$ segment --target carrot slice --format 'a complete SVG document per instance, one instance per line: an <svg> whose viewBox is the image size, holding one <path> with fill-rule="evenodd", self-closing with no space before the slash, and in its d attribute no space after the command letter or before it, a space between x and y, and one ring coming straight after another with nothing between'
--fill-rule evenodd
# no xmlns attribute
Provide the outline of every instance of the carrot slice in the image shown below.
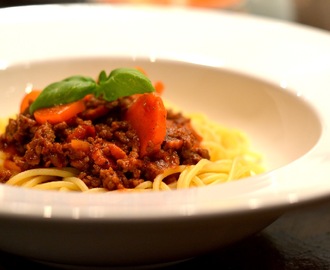
<svg viewBox="0 0 330 270"><path fill-rule="evenodd" d="M125 152L120 147L113 143L108 143L108 148L112 156L116 159L122 159L126 157L127 156Z"/></svg>
<svg viewBox="0 0 330 270"><path fill-rule="evenodd" d="M86 141L85 141L78 139L74 139L72 140L71 141L71 145L74 150L79 151L86 152L90 150L90 144Z"/></svg>
<svg viewBox="0 0 330 270"><path fill-rule="evenodd" d="M157 94L158 93L160 96L164 91L165 87L162 81L157 81L154 83L154 87Z"/></svg>
<svg viewBox="0 0 330 270"><path fill-rule="evenodd" d="M23 98L20 105L20 113L23 113L30 105L39 95L42 92L39 90L32 90L31 92L26 94Z"/></svg>
<svg viewBox="0 0 330 270"><path fill-rule="evenodd" d="M11 171L12 172L19 172L22 170L14 163L15 162L7 159L5 161L4 159L3 167Z"/></svg>
<svg viewBox="0 0 330 270"><path fill-rule="evenodd" d="M70 119L77 115L79 113L85 110L85 104L83 100L84 99L70 103L56 106L48 108L45 108L39 109L34 112L34 116L36 120L39 124L43 124L47 122L51 123L52 124L56 124Z"/></svg>
<svg viewBox="0 0 330 270"><path fill-rule="evenodd" d="M163 103L162 99L156 94L150 93L140 95L137 99L128 109L126 113L125 118L131 125L135 130L139 139L140 143L140 154L142 157L156 152L160 150L162 142L164 141L166 134L166 120L167 112Z"/></svg>
<svg viewBox="0 0 330 270"><path fill-rule="evenodd" d="M135 68L140 71L140 72L146 76L147 76L147 74L145 70L141 67L140 66L136 66Z"/></svg>

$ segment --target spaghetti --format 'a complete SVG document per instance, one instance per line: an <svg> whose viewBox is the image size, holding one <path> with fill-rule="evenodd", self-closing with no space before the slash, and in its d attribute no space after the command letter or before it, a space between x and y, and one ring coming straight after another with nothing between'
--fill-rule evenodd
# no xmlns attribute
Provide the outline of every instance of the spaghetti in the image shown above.
<svg viewBox="0 0 330 270"><path fill-rule="evenodd" d="M25 96L22 101L19 115L0 121L0 151L0 182L10 185L43 190L94 192L119 191L156 191L208 186L237 180L262 173L264 169L261 156L251 150L247 136L241 131L221 126L207 118L204 114L198 113L184 115L180 110L162 100L159 93L150 93L152 86L146 77L135 70L120 69L108 76L101 71L99 79L101 87L92 79L79 76L74 76L46 87L42 92L37 90ZM113 75L121 87L115 100L110 92L113 80ZM126 78L136 86L131 89L125 81L121 82L122 78ZM147 89L149 93L132 92L136 87L141 85L140 91ZM64 94L68 91L73 91L71 96ZM68 97L67 101L63 101L61 97ZM76 99L72 100L72 95L76 95Z"/></svg>
<svg viewBox="0 0 330 270"><path fill-rule="evenodd" d="M210 153L210 160L204 159L200 160L196 165L182 165L172 168L166 170L160 174L152 181L145 181L137 186L132 190L139 191L155 191L207 186L238 180L264 172L261 154L251 151L249 141L245 134L241 131L227 128L220 125L210 120L204 114L190 114L189 116L195 129L203 138L202 144ZM6 184L16 186L45 190L94 192L107 192L106 188L88 188L86 184L78 177L79 171L73 168L39 168L37 169L31 169L17 174L7 181ZM179 174L178 180L167 185L164 180L169 176ZM0 158L2 165L6 154L1 152Z"/></svg>
<svg viewBox="0 0 330 270"><path fill-rule="evenodd" d="M262 161L262 157L259 153L251 151L250 144L246 134L238 130L226 128L210 120L203 114L194 113L189 115L194 128L203 138L202 144L210 153L210 160L204 159L200 160L196 165L181 165L175 168L169 169L155 178L153 182L143 183L136 187L136 189L168 190L194 187L198 187L223 183L237 180L262 173L265 169ZM165 184L163 181L167 176L180 174L177 181L169 185Z"/></svg>

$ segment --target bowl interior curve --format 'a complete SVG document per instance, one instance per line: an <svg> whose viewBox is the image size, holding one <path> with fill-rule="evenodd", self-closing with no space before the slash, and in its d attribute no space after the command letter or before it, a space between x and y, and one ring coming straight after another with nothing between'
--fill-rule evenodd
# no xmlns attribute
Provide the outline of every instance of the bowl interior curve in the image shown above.
<svg viewBox="0 0 330 270"><path fill-rule="evenodd" d="M109 72L113 69L119 67L129 67L140 66L144 68L152 81L161 80L165 85L164 97L187 112L202 112L220 124L231 128L235 128L245 132L251 141L253 147L264 156L267 167L271 170L284 166L308 152L317 142L321 134L321 123L315 111L308 103L296 93L280 86L245 75L232 72L224 69L173 61L123 58L84 58L80 59L66 59L52 60L12 66L0 72L0 98L1 102L0 117L5 117L15 114L18 110L20 100L24 94L25 89L32 88L41 89L51 83L72 75L84 75L96 78L101 70Z"/></svg>

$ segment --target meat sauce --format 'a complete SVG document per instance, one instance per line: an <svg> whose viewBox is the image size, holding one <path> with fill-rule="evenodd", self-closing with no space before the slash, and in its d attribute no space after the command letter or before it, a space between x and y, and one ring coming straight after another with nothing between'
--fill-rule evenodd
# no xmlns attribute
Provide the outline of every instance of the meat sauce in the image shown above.
<svg viewBox="0 0 330 270"><path fill-rule="evenodd" d="M147 180L153 180L157 175L162 173L165 169L175 167L182 164L192 165L204 158L209 159L209 154L207 150L202 148L200 144L202 139L193 129L188 118L184 117L181 113L175 113L169 110L167 111L166 126L166 135L159 151L142 157L139 153L140 142L136 132L129 123L123 119L123 115L132 102L132 97L124 97L112 102L108 102L93 97L86 101L86 110L68 121L52 125L48 123L40 124L26 111L18 115L16 119L10 119L6 131L0 138L0 149L8 155L5 163L9 165L0 170L0 181L4 183L14 174L18 172L36 168L55 168L71 167L75 168L80 172L78 177L84 181L89 188L103 187L109 190L132 188ZM165 179L168 184L175 179Z"/></svg>

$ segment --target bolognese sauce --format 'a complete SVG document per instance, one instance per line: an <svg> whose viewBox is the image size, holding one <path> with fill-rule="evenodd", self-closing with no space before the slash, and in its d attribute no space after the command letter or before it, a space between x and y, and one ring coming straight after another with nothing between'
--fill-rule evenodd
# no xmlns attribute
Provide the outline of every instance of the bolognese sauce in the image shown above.
<svg viewBox="0 0 330 270"><path fill-rule="evenodd" d="M56 168L73 167L79 171L78 177L90 188L104 187L108 190L114 190L132 188L147 180L151 181L166 169L182 165L195 165L202 159L210 159L208 151L201 146L202 139L191 126L190 120L181 114L170 110L166 110L166 134L157 151L147 151L141 154L141 140L136 127L140 124L129 122L125 116L128 110L135 100L135 96L122 97L114 101L106 101L100 97L90 96L84 99L85 110L68 120L53 124L48 122L39 124L29 112L28 108L19 114L16 119L10 119L5 132L0 138L0 150L6 154L7 165L0 170L0 181L4 183L10 179L15 173L35 168ZM170 182L176 180L172 175L165 181ZM148 144L149 148L154 146Z"/></svg>

